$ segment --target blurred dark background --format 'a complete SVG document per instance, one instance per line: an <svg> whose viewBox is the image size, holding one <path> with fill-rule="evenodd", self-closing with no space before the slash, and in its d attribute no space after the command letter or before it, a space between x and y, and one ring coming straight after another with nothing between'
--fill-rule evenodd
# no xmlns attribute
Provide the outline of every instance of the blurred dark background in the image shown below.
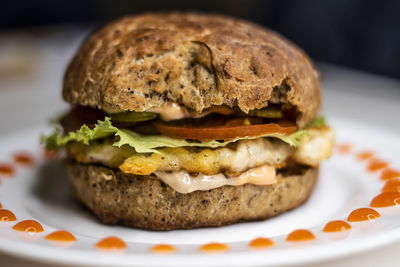
<svg viewBox="0 0 400 267"><path fill-rule="evenodd" d="M279 32L299 45L312 57L316 60L340 65L394 77L400 79L400 1L394 0L380 1L346 0L305 0L301 1L291 0L243 0L223 1L211 0L195 1L171 0L167 1L157 0L134 1L114 0L22 0L8 1L2 0L0 6L0 31L5 32L50 27L74 24L84 27L95 28L108 21L126 14L134 14L151 11L172 10L193 10L226 14L247 19L269 27Z"/></svg>

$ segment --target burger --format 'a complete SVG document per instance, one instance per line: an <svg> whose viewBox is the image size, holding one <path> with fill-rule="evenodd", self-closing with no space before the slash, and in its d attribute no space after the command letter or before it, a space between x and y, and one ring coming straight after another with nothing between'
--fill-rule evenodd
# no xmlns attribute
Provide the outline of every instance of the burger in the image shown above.
<svg viewBox="0 0 400 267"><path fill-rule="evenodd" d="M317 180L320 161L330 157L334 141L334 133L318 115L321 101L321 87L318 73L304 52L277 33L245 21L219 15L191 13L151 13L119 19L105 26L88 37L73 58L66 71L63 86L63 98L72 105L70 111L64 115L54 133L43 138L48 150L64 148L67 156L66 163L70 182L77 198L98 216L102 222L154 230L186 229L209 226L220 226L245 221L263 220L299 206L308 199Z"/></svg>

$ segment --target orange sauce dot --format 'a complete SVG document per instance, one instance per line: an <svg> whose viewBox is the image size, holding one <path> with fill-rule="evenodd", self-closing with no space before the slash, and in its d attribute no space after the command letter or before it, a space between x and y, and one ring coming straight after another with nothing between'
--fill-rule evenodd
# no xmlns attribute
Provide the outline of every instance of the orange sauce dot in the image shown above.
<svg viewBox="0 0 400 267"><path fill-rule="evenodd" d="M367 168L368 171L373 172L378 171L385 168L390 164L386 162L375 158L374 158L369 161Z"/></svg>
<svg viewBox="0 0 400 267"><path fill-rule="evenodd" d="M313 233L308 230L304 229L297 229L299 230L295 230L288 234L287 238L285 239L288 241L295 241L293 242L302 241L309 241L315 239L315 237Z"/></svg>
<svg viewBox="0 0 400 267"><path fill-rule="evenodd" d="M253 239L253 240L249 242L249 247L257 249L266 248L268 248L274 246L274 242L271 240L267 238L263 238L261 237L259 238Z"/></svg>
<svg viewBox="0 0 400 267"><path fill-rule="evenodd" d="M333 220L335 221L331 221L326 224L323 230L323 232L339 232L349 230L351 229L351 227L347 222L340 220Z"/></svg>
<svg viewBox="0 0 400 267"><path fill-rule="evenodd" d="M59 230L61 231L57 231L53 232L46 236L45 237L47 240L65 242L72 242L76 241L76 239L74 235L73 236L70 232L63 230Z"/></svg>
<svg viewBox="0 0 400 267"><path fill-rule="evenodd" d="M337 147L340 153L341 153L345 154L350 152L351 150L351 146L352 148L351 144L350 144L344 143L346 144L339 144Z"/></svg>
<svg viewBox="0 0 400 267"><path fill-rule="evenodd" d="M125 250L127 247L126 243L121 239L117 237L111 236L112 237L108 237L101 240L96 244L96 248L100 250Z"/></svg>
<svg viewBox="0 0 400 267"><path fill-rule="evenodd" d="M381 191L384 192L400 192L400 179L391 179L386 182Z"/></svg>
<svg viewBox="0 0 400 267"><path fill-rule="evenodd" d="M363 161L364 160L365 160L369 159L375 155L375 152L369 151L364 151L359 153L358 152L357 157L358 159Z"/></svg>
<svg viewBox="0 0 400 267"><path fill-rule="evenodd" d="M4 207L2 205L0 202L0 209Z"/></svg>
<svg viewBox="0 0 400 267"><path fill-rule="evenodd" d="M9 221L16 221L16 216L10 211L6 209L0 209L0 221L6 222Z"/></svg>
<svg viewBox="0 0 400 267"><path fill-rule="evenodd" d="M0 175L2 175L11 176L15 174L15 170L12 166L11 164L5 163L0 163Z"/></svg>
<svg viewBox="0 0 400 267"><path fill-rule="evenodd" d="M165 244L157 244L151 248L152 252L156 253L165 254L172 253L176 251L176 249L173 245Z"/></svg>
<svg viewBox="0 0 400 267"><path fill-rule="evenodd" d="M36 221L32 220L24 220L14 225L13 229L17 231L21 231L25 232L34 233L42 232L44 231L42 225Z"/></svg>
<svg viewBox="0 0 400 267"><path fill-rule="evenodd" d="M26 152L17 152L19 153L15 153L13 156L14 161L19 164L25 166L32 166L35 162L34 158L30 153Z"/></svg>
<svg viewBox="0 0 400 267"><path fill-rule="evenodd" d="M347 219L347 221L353 222L368 221L376 219L380 217L380 214L376 211L374 209L368 208L358 208L360 209L353 210L350 214Z"/></svg>
<svg viewBox="0 0 400 267"><path fill-rule="evenodd" d="M198 249L201 251L207 253L221 253L226 251L229 250L229 246L225 244L221 243L217 243L213 242L211 243L210 243L203 245Z"/></svg>
<svg viewBox="0 0 400 267"><path fill-rule="evenodd" d="M395 170L390 168L385 168L381 174L380 178L382 179L380 180L386 180L394 178L400 178L400 171Z"/></svg>
<svg viewBox="0 0 400 267"><path fill-rule="evenodd" d="M400 192L384 192L374 197L370 204L371 207L375 207L377 208L393 206L400 205Z"/></svg>

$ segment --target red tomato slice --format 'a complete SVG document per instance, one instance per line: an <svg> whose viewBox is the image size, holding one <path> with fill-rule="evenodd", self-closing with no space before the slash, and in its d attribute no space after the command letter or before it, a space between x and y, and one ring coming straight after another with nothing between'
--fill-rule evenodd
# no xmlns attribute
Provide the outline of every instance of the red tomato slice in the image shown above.
<svg viewBox="0 0 400 267"><path fill-rule="evenodd" d="M279 133L281 134L288 135L295 132L298 128L292 123L286 122L278 123L274 123L250 125L230 126L224 126L204 127L200 126L196 127L192 126L181 126L169 125L160 121L156 121L152 124L161 134L172 137L186 139L205 140L203 139L226 140L241 137L253 137L265 134Z"/></svg>

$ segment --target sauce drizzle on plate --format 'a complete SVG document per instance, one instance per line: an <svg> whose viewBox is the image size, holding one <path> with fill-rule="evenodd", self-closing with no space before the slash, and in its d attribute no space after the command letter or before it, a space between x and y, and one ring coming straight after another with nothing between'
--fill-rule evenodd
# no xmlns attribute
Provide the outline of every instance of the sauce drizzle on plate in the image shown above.
<svg viewBox="0 0 400 267"><path fill-rule="evenodd" d="M370 204L371 207L380 208L393 206L400 205L400 192L384 192L374 197Z"/></svg>
<svg viewBox="0 0 400 267"><path fill-rule="evenodd" d="M67 231L63 230L59 230L51 233L49 235L45 236L45 239L53 241L66 242L72 242L76 241L76 239L74 235Z"/></svg>
<svg viewBox="0 0 400 267"><path fill-rule="evenodd" d="M346 231L351 229L351 227L347 222L340 220L335 220L328 222L325 226L322 232L337 232Z"/></svg>
<svg viewBox="0 0 400 267"><path fill-rule="evenodd" d="M369 161L369 162L367 166L367 170L371 172L375 172L385 168L389 165L389 163L385 161L379 159L373 158Z"/></svg>
<svg viewBox="0 0 400 267"><path fill-rule="evenodd" d="M362 161L369 159L375 155L375 152L371 151L364 151L362 152L361 152L357 154L357 158Z"/></svg>
<svg viewBox="0 0 400 267"><path fill-rule="evenodd" d="M4 222L11 221L16 221L16 216L10 211L6 209L0 209L0 221Z"/></svg>
<svg viewBox="0 0 400 267"><path fill-rule="evenodd" d="M390 168L385 168L381 174L380 178L382 179L380 180L386 180L394 178L400 178L400 171Z"/></svg>
<svg viewBox="0 0 400 267"><path fill-rule="evenodd" d="M384 192L400 192L400 179L389 179L384 185L381 191Z"/></svg>
<svg viewBox="0 0 400 267"><path fill-rule="evenodd" d="M30 153L26 152L18 152L14 154L13 153L13 158L16 163L22 165L22 166L26 166L28 167L34 165L35 161L33 156Z"/></svg>
<svg viewBox="0 0 400 267"><path fill-rule="evenodd" d="M315 235L311 232L309 230L303 229L297 229L288 234L286 240L292 242L297 242L314 240L315 239Z"/></svg>
<svg viewBox="0 0 400 267"><path fill-rule="evenodd" d="M152 252L162 254L167 254L172 253L176 251L176 247L172 245L166 244L156 244L158 245L154 245L151 249Z"/></svg>
<svg viewBox="0 0 400 267"><path fill-rule="evenodd" d="M352 146L351 144L347 143L342 143L344 144L339 144L337 147L339 152L343 154L345 154L350 153Z"/></svg>
<svg viewBox="0 0 400 267"><path fill-rule="evenodd" d="M200 247L199 250L206 253L221 253L226 251L229 250L229 246L225 244L221 243L212 242L212 243L205 244Z"/></svg>
<svg viewBox="0 0 400 267"><path fill-rule="evenodd" d="M42 225L38 222L34 220L24 220L20 222L19 222L15 225L13 227L14 230L19 231L31 233L37 233L42 232L44 231Z"/></svg>
<svg viewBox="0 0 400 267"><path fill-rule="evenodd" d="M260 249L269 248L274 246L274 242L271 240L267 238L259 237L260 238L256 238L249 242L249 247L253 248L254 249Z"/></svg>
<svg viewBox="0 0 400 267"><path fill-rule="evenodd" d="M356 209L351 212L347 219L347 221L352 222L371 221L376 219L380 217L380 215L376 210L369 208L358 208L360 209Z"/></svg>
<svg viewBox="0 0 400 267"><path fill-rule="evenodd" d="M113 236L109 237L107 237L101 240L97 243L96 244L96 248L100 250L125 250L127 247L126 243L121 239L117 237Z"/></svg>
<svg viewBox="0 0 400 267"><path fill-rule="evenodd" d="M15 170L11 164L5 163L0 163L0 175L11 176L13 176L15 174Z"/></svg>

